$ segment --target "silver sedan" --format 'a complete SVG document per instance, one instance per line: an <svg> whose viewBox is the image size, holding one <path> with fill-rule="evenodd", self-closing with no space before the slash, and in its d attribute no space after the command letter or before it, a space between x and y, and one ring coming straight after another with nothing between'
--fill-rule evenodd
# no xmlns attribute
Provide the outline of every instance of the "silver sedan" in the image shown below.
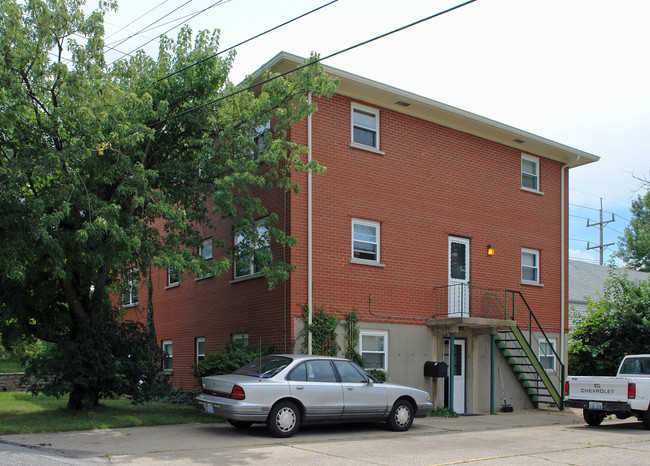
<svg viewBox="0 0 650 466"><path fill-rule="evenodd" d="M426 417L433 408L428 392L417 389L390 383L378 383L359 366L348 360L340 358L308 355L270 355L261 358L228 375L202 377L202 393L195 399L198 409L208 414L224 418L237 428L247 428L256 422L265 423L271 434L277 437L288 437L296 433L301 424L345 421L386 421L394 431L406 431L411 427L414 417Z"/></svg>

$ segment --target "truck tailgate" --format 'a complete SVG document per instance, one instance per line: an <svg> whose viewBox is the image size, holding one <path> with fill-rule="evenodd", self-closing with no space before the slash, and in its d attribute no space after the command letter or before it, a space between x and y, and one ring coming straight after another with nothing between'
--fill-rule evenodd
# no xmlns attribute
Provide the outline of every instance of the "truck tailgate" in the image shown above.
<svg viewBox="0 0 650 466"><path fill-rule="evenodd" d="M569 388L567 399L581 400L616 401L627 402L628 398L628 379L612 377L568 377L567 380Z"/></svg>

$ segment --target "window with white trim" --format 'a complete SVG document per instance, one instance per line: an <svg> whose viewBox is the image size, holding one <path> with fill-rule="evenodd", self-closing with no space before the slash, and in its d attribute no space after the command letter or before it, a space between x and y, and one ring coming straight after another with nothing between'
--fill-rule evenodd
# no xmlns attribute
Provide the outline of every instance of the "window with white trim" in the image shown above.
<svg viewBox="0 0 650 466"><path fill-rule="evenodd" d="M130 306L134 306L138 304L138 290L139 285L138 280L138 268L131 268L127 273L126 277L124 277L123 304L124 307Z"/></svg>
<svg viewBox="0 0 650 466"><path fill-rule="evenodd" d="M554 352L556 347L556 338L545 338L539 340L539 361L542 367L546 370L555 370L556 366L556 360Z"/></svg>
<svg viewBox="0 0 650 466"><path fill-rule="evenodd" d="M178 271L177 271L172 268L168 268L168 286L175 286L179 284L180 275Z"/></svg>
<svg viewBox="0 0 650 466"><path fill-rule="evenodd" d="M367 261L377 263L380 261L380 224L376 222L358 219L352 219L352 259L356 261Z"/></svg>
<svg viewBox="0 0 650 466"><path fill-rule="evenodd" d="M255 221L255 237L251 238L247 238L241 234L235 235L235 247L238 258L235 262L235 278L240 278L259 274L267 259L267 256L270 252L270 241L268 229L266 225L267 218Z"/></svg>
<svg viewBox="0 0 650 466"><path fill-rule="evenodd" d="M239 333L235 334L232 334L232 340L243 346L248 346L249 342L249 337L248 333Z"/></svg>
<svg viewBox="0 0 650 466"><path fill-rule="evenodd" d="M357 145L366 146L379 151L379 110L353 103L352 106L352 130L351 135L352 143Z"/></svg>
<svg viewBox="0 0 650 466"><path fill-rule="evenodd" d="M525 154L521 154L521 184L522 188L539 191L539 158Z"/></svg>
<svg viewBox="0 0 650 466"><path fill-rule="evenodd" d="M388 331L374 330L360 330L359 341L359 352L363 359L363 364L365 369L378 369L386 371L387 369L388 341Z"/></svg>
<svg viewBox="0 0 650 466"><path fill-rule="evenodd" d="M205 338L203 337L197 337L196 340L195 344L196 350L195 348L196 356L196 362L197 364L205 359Z"/></svg>
<svg viewBox="0 0 650 466"><path fill-rule="evenodd" d="M532 249L522 248L521 253L521 276L522 282L535 283L539 283L539 251Z"/></svg>
<svg viewBox="0 0 650 466"><path fill-rule="evenodd" d="M212 245L212 240L213 239L209 238L204 240L199 249L199 255L204 258L203 259L207 260L211 260L213 256Z"/></svg>
<svg viewBox="0 0 650 466"><path fill-rule="evenodd" d="M161 344L163 355L163 370L167 372L171 372L173 367L173 357L172 340L163 340Z"/></svg>

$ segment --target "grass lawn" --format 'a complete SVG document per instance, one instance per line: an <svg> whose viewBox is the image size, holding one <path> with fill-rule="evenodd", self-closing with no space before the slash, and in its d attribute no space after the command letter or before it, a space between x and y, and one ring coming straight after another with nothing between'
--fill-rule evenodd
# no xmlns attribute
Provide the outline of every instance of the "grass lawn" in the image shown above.
<svg viewBox="0 0 650 466"><path fill-rule="evenodd" d="M0 361L0 373L10 372L24 372L25 367L16 362L4 361Z"/></svg>
<svg viewBox="0 0 650 466"><path fill-rule="evenodd" d="M199 413L195 407L156 402L134 405L128 400L101 400L100 405L87 411L71 412L66 409L67 398L58 399L43 395L36 396L23 392L0 392L0 435L14 434L112 428L192 423L214 423L223 422L223 419Z"/></svg>

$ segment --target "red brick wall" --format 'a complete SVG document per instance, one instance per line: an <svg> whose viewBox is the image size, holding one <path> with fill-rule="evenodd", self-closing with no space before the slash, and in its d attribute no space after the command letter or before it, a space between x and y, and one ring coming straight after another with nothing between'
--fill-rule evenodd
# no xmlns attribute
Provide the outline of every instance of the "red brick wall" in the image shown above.
<svg viewBox="0 0 650 466"><path fill-rule="evenodd" d="M561 163L540 158L540 195L521 190L521 151L386 109L380 109L380 145L383 155L349 147L351 100L338 94L331 99L318 101L319 111L313 116L313 155L328 172L314 176L313 204L314 266L314 305L347 313L356 307L361 321L424 324L435 312L433 287L447 285L448 235L470 238L470 276L472 285L520 290L547 331L559 331L561 300L560 292L561 216ZM299 240L291 250L273 247L275 260L285 258L297 267L288 283L282 283L271 293L260 278L230 284L233 274L197 280L189 276L177 287L168 289L166 270L153 271L155 323L158 341L173 339L173 384L191 389L196 383L189 368L195 361L195 337L206 337L206 354L220 349L233 333L248 332L252 344L274 345L277 352L291 352L294 333L293 320L301 315L303 305L307 302L307 174L295 174L295 181L301 185L301 194L264 193L265 204L280 216L279 225L287 225L288 232ZM351 218L381 222L381 261L385 267L351 264ZM522 247L540 250L540 286L520 285ZM303 121L290 130L290 140L307 145L307 124ZM230 225L223 224L217 236L230 238ZM140 308L145 306L146 290L140 287ZM494 246L496 254L489 258L486 253L488 243Z"/></svg>
<svg viewBox="0 0 650 466"><path fill-rule="evenodd" d="M540 183L541 195L521 190L521 151L386 109L380 109L380 148L384 155L350 147L350 117L351 99L337 94L333 99L318 101L319 110L313 118L313 156L328 169L325 175L314 175L314 305L337 308L346 313L358 307L361 320L414 323L413 317L421 318L420 323L433 315L433 287L447 285L448 235L464 236L470 239L470 278L473 285L521 291L544 327L549 330L559 330L561 301L560 294L561 216L561 163L540 158ZM291 254L299 270L292 277L292 309L297 317L300 303L306 302L306 195L292 200L292 232L300 241ZM351 264L351 221L352 217L381 222L381 261L386 267ZM540 286L520 285L522 247L540 250ZM292 133L295 140L305 143L306 126L302 125ZM497 253L489 258L485 252L489 243L495 247ZM371 313L398 316L388 319ZM369 295L373 306L369 310Z"/></svg>

